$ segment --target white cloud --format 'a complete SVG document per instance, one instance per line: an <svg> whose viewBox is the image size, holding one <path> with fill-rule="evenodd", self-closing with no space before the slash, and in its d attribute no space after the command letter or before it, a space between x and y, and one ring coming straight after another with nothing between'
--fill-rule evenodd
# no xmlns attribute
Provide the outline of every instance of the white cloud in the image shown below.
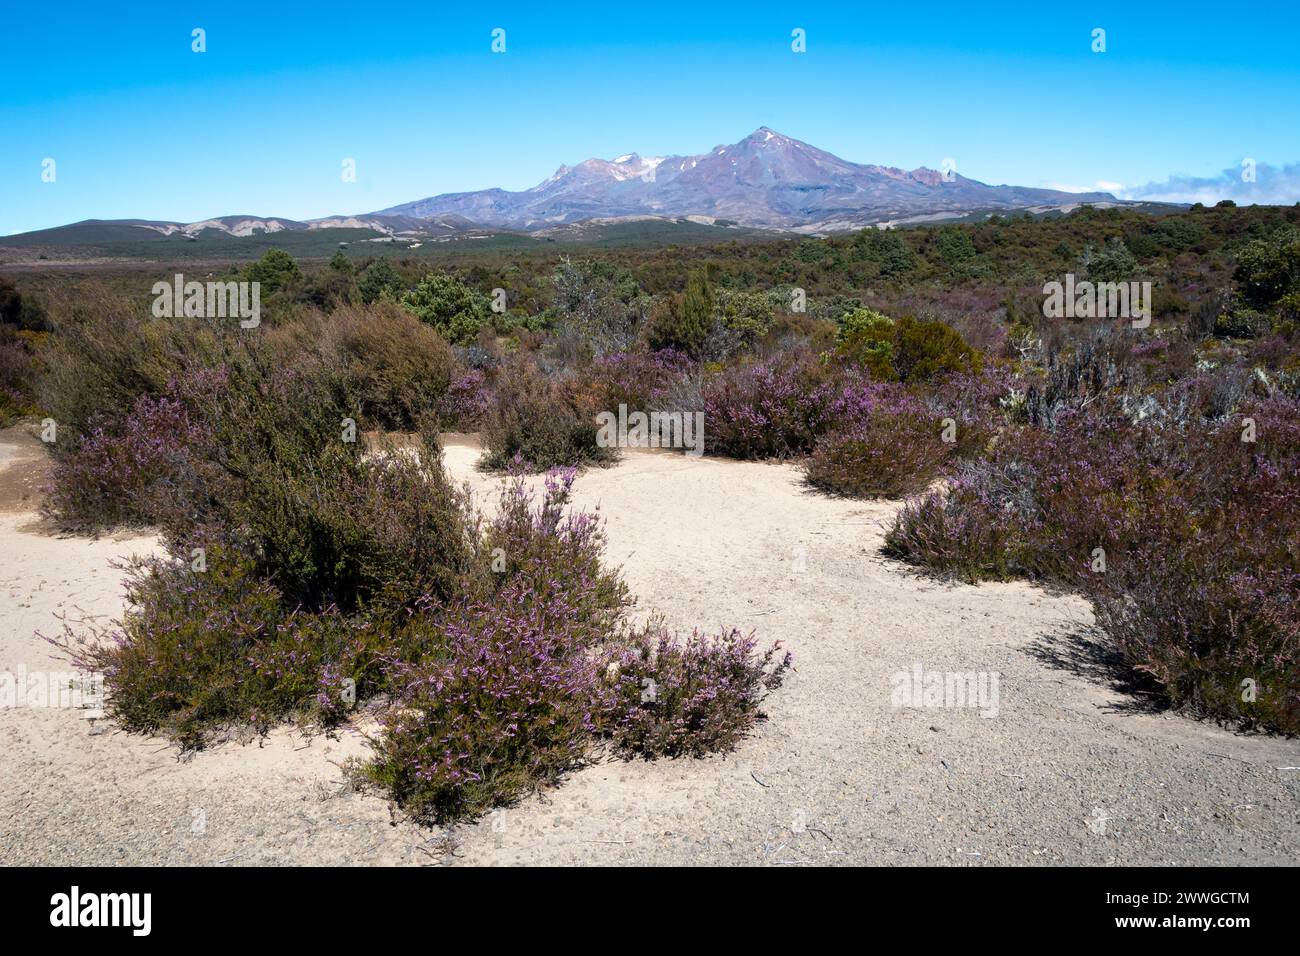
<svg viewBox="0 0 1300 956"><path fill-rule="evenodd" d="M1116 193L1124 188L1123 184L1105 181L1098 181L1091 185L1081 185L1057 183L1051 183L1045 184L1045 188L1072 193L1107 192Z"/></svg>
<svg viewBox="0 0 1300 956"><path fill-rule="evenodd" d="M1218 176L1202 177L1175 175L1162 183L1151 183L1141 186L1130 187L1117 194L1122 198L1166 202L1189 203L1199 202L1209 205L1228 198L1241 205L1258 204L1289 205L1300 201L1300 162L1277 167L1259 162L1255 168L1255 182L1242 181L1243 168L1239 167L1224 169Z"/></svg>

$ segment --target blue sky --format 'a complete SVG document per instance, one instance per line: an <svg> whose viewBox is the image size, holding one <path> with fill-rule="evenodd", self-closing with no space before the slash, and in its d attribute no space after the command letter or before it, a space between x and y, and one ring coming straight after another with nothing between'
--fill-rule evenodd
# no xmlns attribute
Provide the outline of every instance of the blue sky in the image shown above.
<svg viewBox="0 0 1300 956"><path fill-rule="evenodd" d="M952 156L959 173L985 182L1087 188L1103 183L1124 195L1294 202L1300 199L1300 17L1295 3L758 4L568 3L546 13L539 4L343 3L224 3L10 4L0 32L0 236L90 218L141 218L189 221L233 213L303 218L370 211L437 193L492 187L523 189L584 158L704 152L765 125L856 162L936 167ZM1240 183L1239 164L1249 156L1260 165L1255 185ZM791 29L806 29L807 53L791 52ZM506 54L491 53L491 30L506 29ZM207 53L190 51L194 27L206 29ZM1106 53L1093 53L1091 32L1106 29ZM340 179L344 158L356 161L357 182ZM55 159L56 181L41 182L44 159Z"/></svg>

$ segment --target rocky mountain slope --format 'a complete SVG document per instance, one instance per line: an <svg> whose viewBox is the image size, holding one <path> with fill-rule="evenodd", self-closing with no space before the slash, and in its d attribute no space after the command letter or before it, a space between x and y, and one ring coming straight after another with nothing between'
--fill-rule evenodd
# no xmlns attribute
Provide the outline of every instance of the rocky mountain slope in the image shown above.
<svg viewBox="0 0 1300 956"><path fill-rule="evenodd" d="M457 215L482 225L530 231L598 217L658 216L665 217L709 217L757 228L816 231L857 228L878 223L963 215L978 211L1055 208L1084 202L1119 204L1110 193L1068 193L1054 190L984 184L951 171L946 174L924 167L909 171L893 167L853 163L762 126L739 142L696 156L643 157L633 152L613 160L589 159L575 166L562 166L549 179L528 190L514 192L498 189L444 194L380 210L376 215L427 218Z"/></svg>

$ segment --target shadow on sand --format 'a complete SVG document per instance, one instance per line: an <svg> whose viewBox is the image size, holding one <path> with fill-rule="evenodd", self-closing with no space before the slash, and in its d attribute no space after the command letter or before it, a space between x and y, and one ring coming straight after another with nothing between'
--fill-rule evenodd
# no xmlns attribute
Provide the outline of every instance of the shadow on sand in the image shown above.
<svg viewBox="0 0 1300 956"><path fill-rule="evenodd" d="M1024 652L1050 667L1068 672L1092 682L1105 685L1118 694L1120 698L1103 708L1112 713L1158 714L1170 710L1167 699L1154 679L1133 667L1109 641L1102 630L1094 626L1080 626L1067 632L1042 636Z"/></svg>

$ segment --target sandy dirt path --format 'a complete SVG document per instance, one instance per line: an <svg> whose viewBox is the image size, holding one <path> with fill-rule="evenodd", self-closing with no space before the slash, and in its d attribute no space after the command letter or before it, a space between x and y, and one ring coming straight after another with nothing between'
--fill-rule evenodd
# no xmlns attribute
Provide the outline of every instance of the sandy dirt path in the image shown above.
<svg viewBox="0 0 1300 956"><path fill-rule="evenodd" d="M839 501L806 490L795 468L632 451L617 467L583 473L574 487L578 506L599 508L607 523L609 560L622 568L642 613L660 612L677 628L737 626L792 648L798 670L765 706L770 718L734 754L700 760L600 763L575 773L558 788L446 836L396 819L384 799L349 791L335 764L366 749L355 728L334 740L279 731L260 743L228 743L182 761L165 741L128 735L64 709L0 709L0 835L10 862L302 864L729 863L771 865L836 864L1295 864L1300 851L1300 743L1245 735L1149 709L1115 685L1083 601L1021 584L951 586L922 578L878 554L884 527L898 504ZM0 671L60 667L33 632L58 630L58 616L113 616L121 610L121 578L109 561L156 546L151 538L59 539L21 511L0 514ZM997 716L984 719L971 707L902 708L891 705L892 677L919 665L926 671L998 674ZM453 438L445 451L448 468L488 500L496 480L475 473L476 446ZM29 437L0 432L0 478L34 460Z"/></svg>

